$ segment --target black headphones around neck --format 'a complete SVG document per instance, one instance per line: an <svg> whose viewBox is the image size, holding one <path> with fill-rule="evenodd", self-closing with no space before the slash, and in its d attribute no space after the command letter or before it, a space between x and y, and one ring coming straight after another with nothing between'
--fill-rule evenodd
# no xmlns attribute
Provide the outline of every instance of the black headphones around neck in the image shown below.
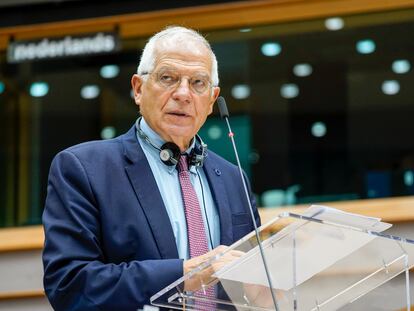
<svg viewBox="0 0 414 311"><path fill-rule="evenodd" d="M151 146L160 152L159 155L161 161L165 164L169 166L173 166L177 164L180 158L181 154L179 147L175 143L171 142L166 142L160 147L153 143L149 138L142 130L140 126L140 122L143 117L139 117L136 122L136 127L139 137L145 141ZM188 158L188 167L194 166L199 167L203 166L204 161L207 154L207 146L202 140L200 136L195 134L196 143L190 154Z"/></svg>

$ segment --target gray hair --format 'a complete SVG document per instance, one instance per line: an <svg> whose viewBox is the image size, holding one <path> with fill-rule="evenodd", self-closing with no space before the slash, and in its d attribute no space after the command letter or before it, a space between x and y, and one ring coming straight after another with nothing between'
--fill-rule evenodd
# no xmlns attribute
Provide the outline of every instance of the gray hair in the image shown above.
<svg viewBox="0 0 414 311"><path fill-rule="evenodd" d="M177 37L181 38L185 37L190 38L201 43L210 51L212 64L211 72L212 82L213 86L218 86L219 81L218 74L218 69L217 60L215 55L208 41L200 34L196 31L191 29L179 26L171 26L157 33L150 38L146 44L142 53L139 65L137 69L137 74L141 76L145 73L149 73L154 69L155 63L155 49L157 44L161 40Z"/></svg>

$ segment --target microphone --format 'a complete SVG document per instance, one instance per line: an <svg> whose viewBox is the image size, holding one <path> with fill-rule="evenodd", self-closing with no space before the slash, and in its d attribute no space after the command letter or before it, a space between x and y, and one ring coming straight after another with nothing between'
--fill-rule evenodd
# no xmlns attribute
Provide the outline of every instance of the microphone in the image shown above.
<svg viewBox="0 0 414 311"><path fill-rule="evenodd" d="M232 143L233 148L237 163L237 165L244 190L250 213L254 227L254 229L259 248L265 271L266 276L270 290L274 306L276 311L280 311L279 310L277 302L273 288L271 277L268 268L267 262L265 256L255 218L248 191L246 182L244 178L236 146L234 138L234 134L231 129L229 121L229 114L226 103L224 97L220 96L217 100L219 110L221 118L225 120L228 128L228 135Z"/></svg>
<svg viewBox="0 0 414 311"><path fill-rule="evenodd" d="M226 103L224 97L220 96L221 97L218 97L217 101L220 114L220 115L222 119L229 118L229 114Z"/></svg>

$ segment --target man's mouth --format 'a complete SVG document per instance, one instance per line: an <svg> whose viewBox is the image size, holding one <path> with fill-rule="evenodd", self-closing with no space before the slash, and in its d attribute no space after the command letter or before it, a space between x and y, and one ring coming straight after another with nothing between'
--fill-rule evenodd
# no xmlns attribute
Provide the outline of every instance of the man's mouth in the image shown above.
<svg viewBox="0 0 414 311"><path fill-rule="evenodd" d="M188 117L189 115L185 113L181 112L169 112L168 114L175 116L182 117Z"/></svg>

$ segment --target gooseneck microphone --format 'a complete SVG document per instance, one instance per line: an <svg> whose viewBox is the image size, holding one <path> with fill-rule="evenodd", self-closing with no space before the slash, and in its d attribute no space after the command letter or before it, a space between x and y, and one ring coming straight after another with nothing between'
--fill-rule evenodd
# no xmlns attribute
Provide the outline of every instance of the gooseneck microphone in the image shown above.
<svg viewBox="0 0 414 311"><path fill-rule="evenodd" d="M237 165L244 190L250 213L254 227L254 229L260 252L264 267L274 306L276 311L279 311L277 302L273 288L271 277L269 272L267 263L258 230L255 218L248 191L245 179L244 179L242 170L234 138L234 134L231 129L229 121L229 114L225 100L221 95L217 100L219 110L221 118L225 120L228 128L228 135L232 143L233 148L237 163Z"/></svg>
<svg viewBox="0 0 414 311"><path fill-rule="evenodd" d="M230 128L228 120L229 116L229 114L226 103L224 97L220 96L217 100L219 111L221 118L226 120L229 128L229 132L231 132L231 128ZM235 151L236 153L238 152L236 151Z"/></svg>

